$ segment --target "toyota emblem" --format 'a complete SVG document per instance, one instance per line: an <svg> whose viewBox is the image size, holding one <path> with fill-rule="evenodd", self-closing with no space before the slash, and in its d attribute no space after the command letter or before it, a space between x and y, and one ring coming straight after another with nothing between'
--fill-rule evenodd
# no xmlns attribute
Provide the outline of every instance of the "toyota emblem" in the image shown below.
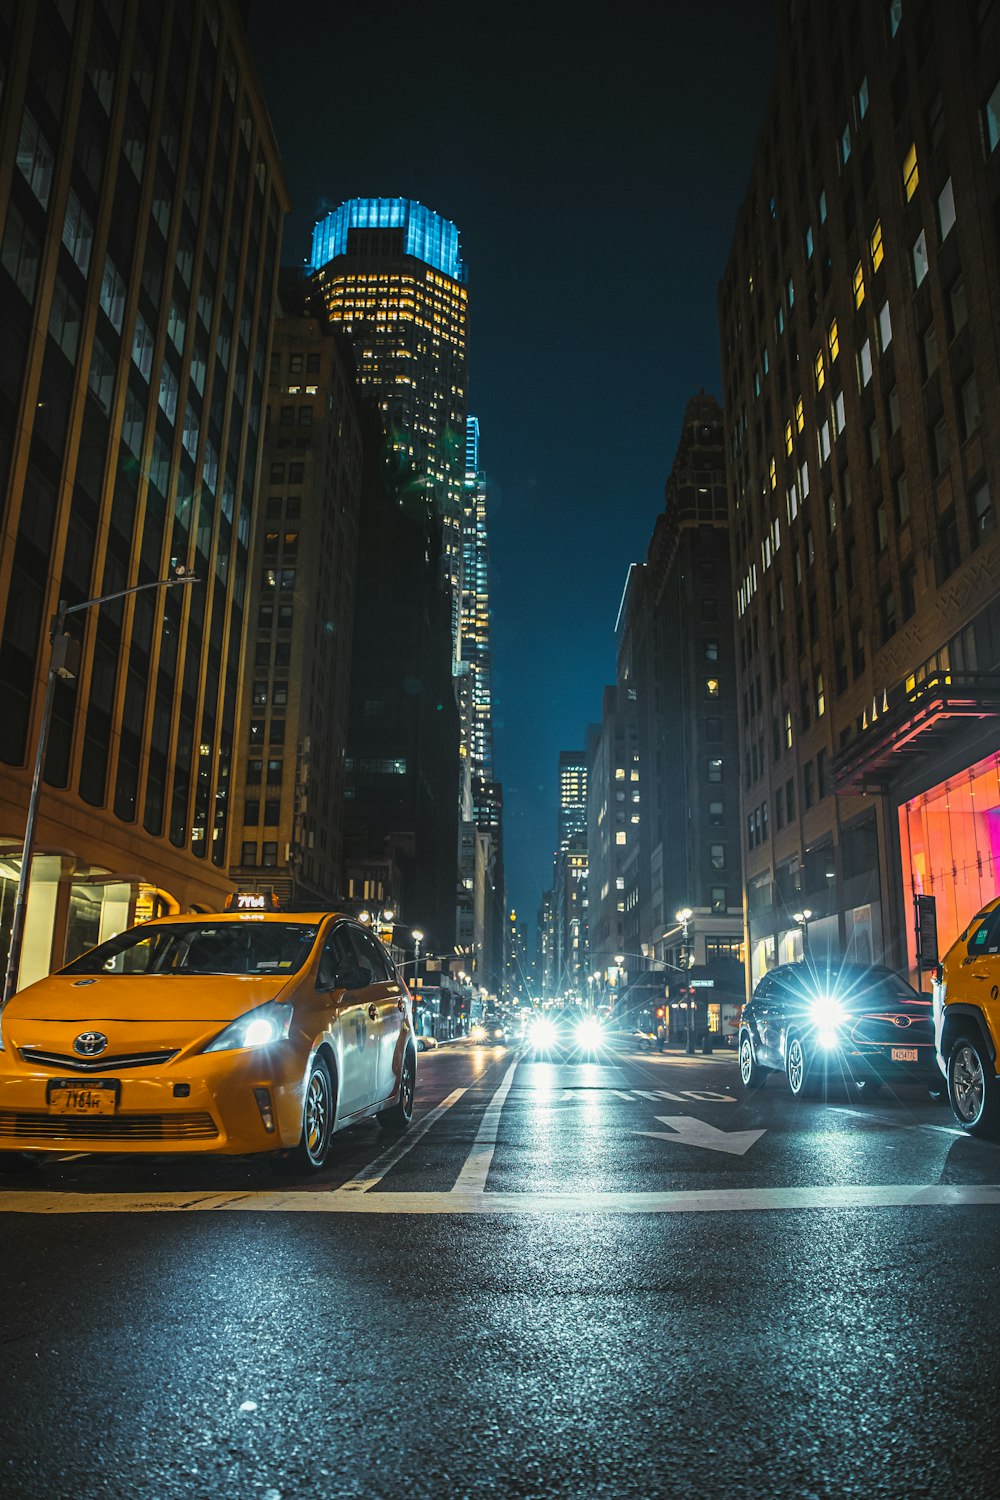
<svg viewBox="0 0 1000 1500"><path fill-rule="evenodd" d="M74 1041L73 1046L75 1052L83 1056L91 1057L99 1055L104 1052L108 1044L108 1037L99 1031L87 1031L77 1036Z"/></svg>

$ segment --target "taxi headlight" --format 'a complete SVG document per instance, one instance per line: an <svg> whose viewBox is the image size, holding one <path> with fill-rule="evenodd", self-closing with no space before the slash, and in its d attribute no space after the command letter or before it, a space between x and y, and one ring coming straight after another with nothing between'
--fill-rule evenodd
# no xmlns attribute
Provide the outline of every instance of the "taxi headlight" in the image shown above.
<svg viewBox="0 0 1000 1500"><path fill-rule="evenodd" d="M833 996L820 996L813 1001L810 1007L810 1018L821 1035L823 1045L827 1047L835 1044L837 1031L849 1020L848 1013L840 1002Z"/></svg>
<svg viewBox="0 0 1000 1500"><path fill-rule="evenodd" d="M592 1050L600 1046L603 1040L603 1025L594 1017L587 1017L580 1022L576 1029L576 1040L581 1049Z"/></svg>
<svg viewBox="0 0 1000 1500"><path fill-rule="evenodd" d="M288 1037L292 1016L292 1005L270 1001L253 1009L231 1023L202 1050L210 1052L245 1049L265 1046Z"/></svg>

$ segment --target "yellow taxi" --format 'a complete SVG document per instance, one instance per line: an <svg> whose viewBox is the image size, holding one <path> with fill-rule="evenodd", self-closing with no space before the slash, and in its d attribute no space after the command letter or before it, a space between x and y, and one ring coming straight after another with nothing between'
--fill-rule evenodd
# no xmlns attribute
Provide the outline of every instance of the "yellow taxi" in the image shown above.
<svg viewBox="0 0 1000 1500"><path fill-rule="evenodd" d="M949 1097L958 1123L971 1135L1000 1137L1000 947L1000 898L995 898L975 915L934 972L933 1004L938 1062L948 1081Z"/></svg>
<svg viewBox="0 0 1000 1500"><path fill-rule="evenodd" d="M335 1131L374 1115L387 1128L405 1129L412 1115L417 1070L411 999L386 950L372 932L345 913L298 914L237 910L218 915L187 915L158 919L126 930L13 996L0 1015L0 1151L270 1154L279 1169L310 1172L325 1166Z"/></svg>

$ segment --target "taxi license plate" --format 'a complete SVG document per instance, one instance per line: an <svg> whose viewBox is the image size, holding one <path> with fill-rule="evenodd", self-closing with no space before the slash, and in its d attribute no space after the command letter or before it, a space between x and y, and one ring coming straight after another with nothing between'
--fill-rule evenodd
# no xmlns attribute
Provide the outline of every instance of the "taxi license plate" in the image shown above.
<svg viewBox="0 0 1000 1500"><path fill-rule="evenodd" d="M918 1059L918 1051L914 1048L891 1048L891 1057L893 1061L904 1062L916 1062Z"/></svg>
<svg viewBox="0 0 1000 1500"><path fill-rule="evenodd" d="M48 1086L48 1109L52 1114L86 1116L113 1114L116 1110L120 1085L117 1080L60 1080L50 1082Z"/></svg>

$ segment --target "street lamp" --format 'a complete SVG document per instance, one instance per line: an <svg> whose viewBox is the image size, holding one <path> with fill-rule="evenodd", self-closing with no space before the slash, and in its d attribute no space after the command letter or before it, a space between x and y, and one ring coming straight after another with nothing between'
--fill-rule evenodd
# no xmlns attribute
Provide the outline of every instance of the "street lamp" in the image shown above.
<svg viewBox="0 0 1000 1500"><path fill-rule="evenodd" d="M675 912L675 920L682 925L682 934L681 968L685 971L691 967L689 947L689 925L693 917L693 910L688 907L684 907ZM689 1054L694 1054L694 1007L693 992L689 992L690 1003L686 1013L686 1036L685 1051Z"/></svg>
<svg viewBox="0 0 1000 1500"><path fill-rule="evenodd" d="M812 909L804 908L800 911L793 913L793 920L801 926L803 934L803 958L807 957L809 952L808 937L808 924L813 915Z"/></svg>
<svg viewBox="0 0 1000 1500"><path fill-rule="evenodd" d="M57 612L51 619L49 637L52 646L26 821L21 867L12 917L11 935L1 1008L12 996L16 986L22 950L28 886L33 853L38 802L57 679L72 680L78 674L81 652L80 642L66 632L65 626L68 616L148 589L200 582L198 577L179 564L168 578L145 583L86 600L71 606L61 599Z"/></svg>

